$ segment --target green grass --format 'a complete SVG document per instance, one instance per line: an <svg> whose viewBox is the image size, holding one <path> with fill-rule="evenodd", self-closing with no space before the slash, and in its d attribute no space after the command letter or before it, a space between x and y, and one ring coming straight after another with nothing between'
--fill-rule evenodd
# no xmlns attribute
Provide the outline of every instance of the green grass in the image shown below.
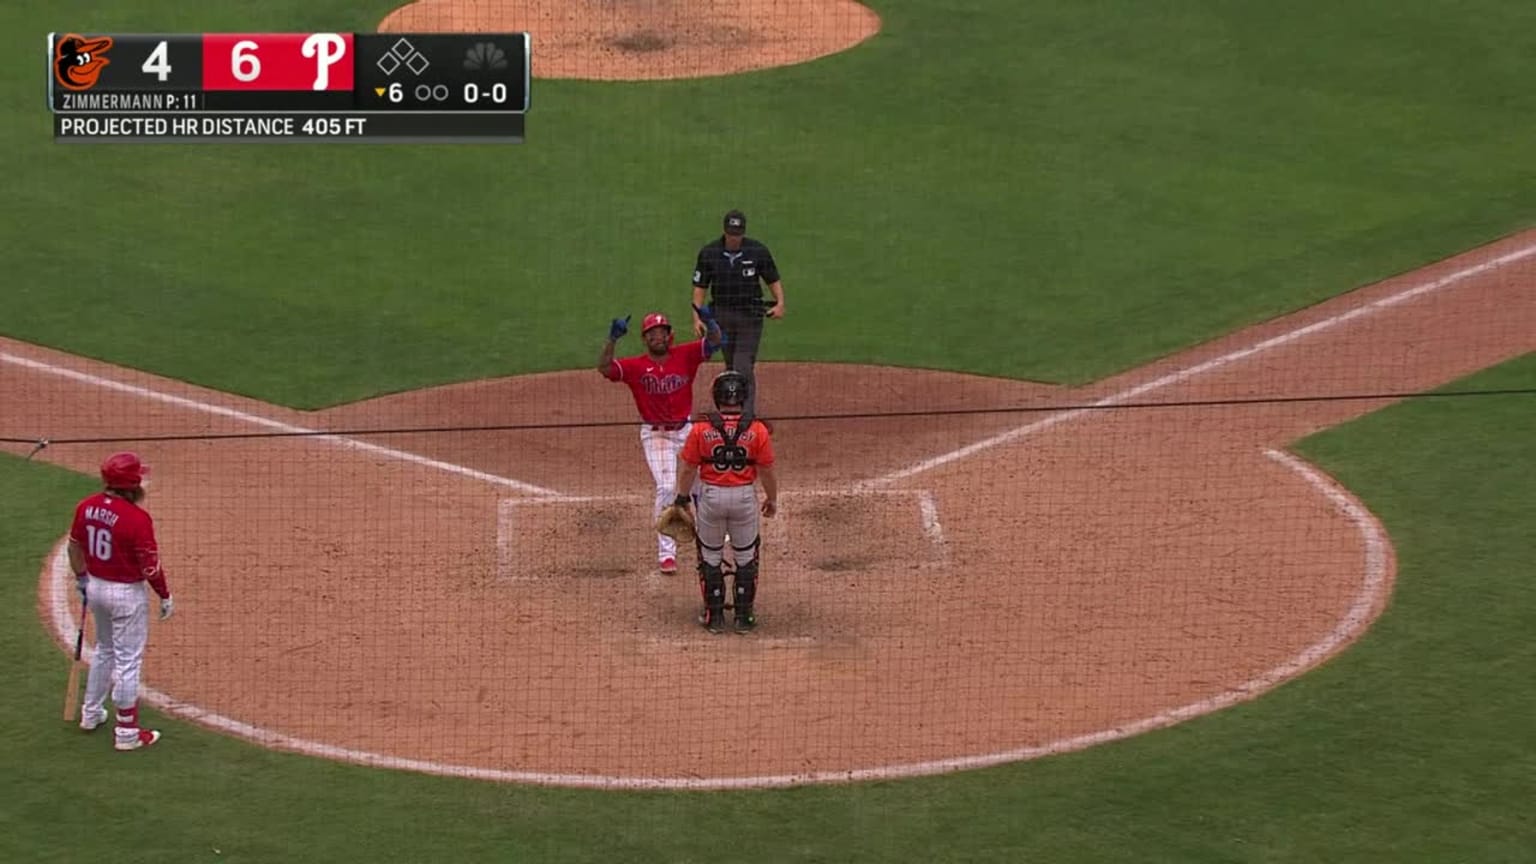
<svg viewBox="0 0 1536 864"><path fill-rule="evenodd" d="M1536 205L1528 142L1536 139L1536 6L1504 0L1271 4L1212 0L1176 11L1145 3L876 2L886 30L865 48L809 65L723 80L625 85L537 82L528 143L519 147L66 147L50 143L38 55L43 32L66 27L147 31L369 29L389 5L322 0L224 4L83 0L61 13L33 3L0 5L0 48L17 61L0 70L0 172L9 196L0 223L8 254L1 333L288 404L311 407L454 379L588 365L609 315L657 306L681 313L692 256L726 206L742 206L782 260L793 311L768 337L768 357L886 362L1071 382L1091 379L1531 224ZM1418 400L1314 438L1303 446L1381 514L1401 554L1399 588L1384 618L1345 656L1255 702L1172 729L1067 757L919 781L761 793L606 794L470 783L352 767L265 751L170 721L166 746L123 758L55 719L66 665L37 620L34 573L88 481L59 470L0 456L0 754L9 788L0 799L0 861L482 861L1523 861L1536 846L1529 779L1536 774L1529 553L1532 399ZM1536 359L1529 356L1457 386L1530 386Z"/></svg>
<svg viewBox="0 0 1536 864"><path fill-rule="evenodd" d="M227 4L73 3L66 21L52 7L17 3L0 8L0 49L18 60L0 71L0 146L9 205L0 216L8 256L2 333L305 408L449 380L587 365L610 315L656 307L683 314L692 256L727 206L742 206L782 261L792 314L768 336L766 357L881 362L1068 382L1092 379L1529 225L1536 203L1536 171L1527 157L1536 133L1536 6L1505 0L1325 3L1206 2L1177 13L1147 3L884 0L882 34L858 50L806 65L726 79L621 85L537 81L528 142L520 146L63 146L50 143L38 51L43 32L60 27L176 31L371 27L391 4L326 0Z"/></svg>
<svg viewBox="0 0 1536 864"><path fill-rule="evenodd" d="M1172 729L1063 757L925 780L757 793L619 794L502 786L363 769L265 751L170 721L165 746L124 757L56 720L66 658L48 642L36 615L34 573L88 481L55 468L0 457L0 651L8 660L0 670L0 758L10 782L0 805L0 861L458 861L1089 862L1117 860L1196 862L1518 862L1536 845L1530 777L1536 776L1536 692L1528 685L1536 648L1529 638L1536 591L1529 577L1529 528L1536 516L1528 479L1536 470L1528 432L1536 418L1536 397L1415 400L1315 437L1300 448L1359 494L1383 520L1397 547L1401 569L1393 601L1371 631L1344 655L1264 698ZM1461 388L1529 388L1536 379L1536 354L1452 385Z"/></svg>

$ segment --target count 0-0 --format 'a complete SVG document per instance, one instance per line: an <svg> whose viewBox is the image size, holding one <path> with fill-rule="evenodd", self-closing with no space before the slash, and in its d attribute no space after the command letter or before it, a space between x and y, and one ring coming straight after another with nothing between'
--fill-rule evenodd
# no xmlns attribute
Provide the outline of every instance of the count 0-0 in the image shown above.
<svg viewBox="0 0 1536 864"><path fill-rule="evenodd" d="M494 103L503 104L508 100L508 89L506 84L501 82L494 83L484 90L476 82L469 82L464 85L463 97L465 104L476 104L483 97Z"/></svg>

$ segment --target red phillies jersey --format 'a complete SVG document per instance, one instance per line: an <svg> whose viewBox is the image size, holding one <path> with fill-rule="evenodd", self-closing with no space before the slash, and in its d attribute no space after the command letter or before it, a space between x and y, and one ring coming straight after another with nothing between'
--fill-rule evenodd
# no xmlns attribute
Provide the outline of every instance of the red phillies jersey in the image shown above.
<svg viewBox="0 0 1536 864"><path fill-rule="evenodd" d="M744 486L755 482L759 467L772 467L775 458L770 433L761 421L754 420L748 429L740 435L734 448L727 446L724 438L707 419L693 423L680 456L688 463L699 467L701 482L718 486ZM723 415L723 426L729 433L736 428L741 415Z"/></svg>
<svg viewBox="0 0 1536 864"><path fill-rule="evenodd" d="M631 390L641 417L645 423L663 425L686 423L692 411L692 390L697 371L706 358L705 341L698 340L675 345L660 362L647 354L614 360L606 377L627 384Z"/></svg>
<svg viewBox="0 0 1536 864"><path fill-rule="evenodd" d="M71 540L84 551L89 574L103 580L125 583L148 581L161 598L169 596L164 573L161 568L152 519L145 510L123 499L101 492L88 497L77 506L70 534Z"/></svg>

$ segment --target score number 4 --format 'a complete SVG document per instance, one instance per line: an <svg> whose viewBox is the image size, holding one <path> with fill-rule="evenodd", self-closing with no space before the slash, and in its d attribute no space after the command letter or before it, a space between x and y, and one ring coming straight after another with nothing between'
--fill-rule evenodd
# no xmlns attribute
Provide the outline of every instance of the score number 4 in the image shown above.
<svg viewBox="0 0 1536 864"><path fill-rule="evenodd" d="M316 60L316 71L312 89L318 91L327 89L329 85L329 70L345 56L346 44L340 35L332 33L319 33L308 36L301 45L302 56ZM256 41L247 39L236 42L230 55L231 73L236 80L248 83L259 79L261 72L261 61L254 52L260 47ZM161 82L167 82L172 71L168 53L168 41L161 40L150 53L140 69L147 75L153 75Z"/></svg>
<svg viewBox="0 0 1536 864"><path fill-rule="evenodd" d="M147 75L155 75L158 81L163 82L167 81L172 71L172 67L169 62L168 49L168 41L161 40L150 53L140 70Z"/></svg>

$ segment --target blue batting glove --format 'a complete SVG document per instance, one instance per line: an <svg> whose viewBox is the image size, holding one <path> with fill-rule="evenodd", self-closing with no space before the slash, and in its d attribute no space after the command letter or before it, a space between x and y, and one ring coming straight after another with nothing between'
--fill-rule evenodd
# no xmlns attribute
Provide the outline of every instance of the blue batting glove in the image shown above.
<svg viewBox="0 0 1536 864"><path fill-rule="evenodd" d="M87 598L88 575L84 573L76 575L77 588L83 603Z"/></svg>
<svg viewBox="0 0 1536 864"><path fill-rule="evenodd" d="M626 334L631 316L627 315L622 319L616 318L611 321L609 333L609 340L616 341Z"/></svg>
<svg viewBox="0 0 1536 864"><path fill-rule="evenodd" d="M707 325L716 320L711 306L700 307L693 304L693 309L700 319Z"/></svg>
<svg viewBox="0 0 1536 864"><path fill-rule="evenodd" d="M718 345L712 346L706 341L705 343L706 359L711 358L717 351L721 351L727 345L729 340L727 335L723 331L719 331L719 341ZM717 329L719 325L715 325Z"/></svg>

